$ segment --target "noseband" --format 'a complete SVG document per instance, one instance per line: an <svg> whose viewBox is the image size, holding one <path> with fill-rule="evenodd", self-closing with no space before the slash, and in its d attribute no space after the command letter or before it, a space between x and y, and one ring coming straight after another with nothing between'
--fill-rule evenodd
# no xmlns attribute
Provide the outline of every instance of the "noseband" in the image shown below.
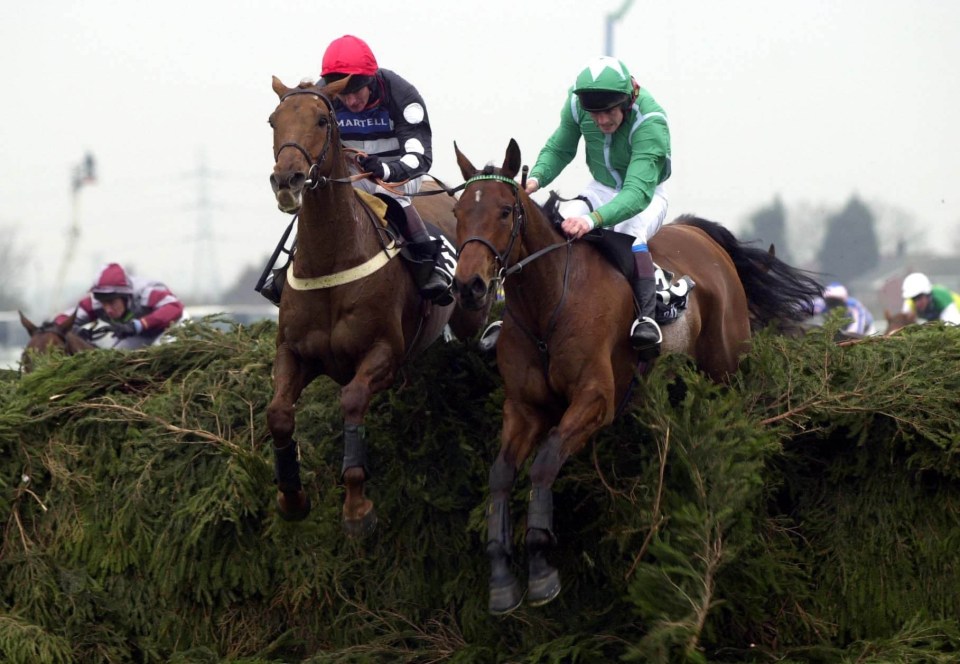
<svg viewBox="0 0 960 664"><path fill-rule="evenodd" d="M310 166L307 175L306 186L312 190L326 185L329 179L323 176L318 176L319 167L325 158L330 147L330 132L328 129L324 145L315 160L306 148L294 141L284 143L275 151L275 163L283 149L290 147L300 152ZM280 98L280 104L293 95L310 94L320 99L324 102L331 114L331 121L335 122L335 114L332 103L329 98L316 88L298 88L289 91Z"/></svg>

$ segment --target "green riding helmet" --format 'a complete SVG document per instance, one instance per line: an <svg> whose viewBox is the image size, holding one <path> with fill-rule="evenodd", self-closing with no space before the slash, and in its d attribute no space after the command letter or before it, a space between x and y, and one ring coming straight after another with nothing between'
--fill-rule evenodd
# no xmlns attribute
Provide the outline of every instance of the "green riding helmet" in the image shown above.
<svg viewBox="0 0 960 664"><path fill-rule="evenodd" d="M604 56L594 60L578 75L573 91L577 95L584 110L598 112L607 110L632 102L634 89L632 76L624 63L614 57Z"/></svg>

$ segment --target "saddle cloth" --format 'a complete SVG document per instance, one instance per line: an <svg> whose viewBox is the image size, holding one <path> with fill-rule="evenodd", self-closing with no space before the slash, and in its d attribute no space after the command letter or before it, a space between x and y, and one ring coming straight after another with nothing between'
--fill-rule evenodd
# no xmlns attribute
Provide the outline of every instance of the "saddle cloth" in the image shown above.
<svg viewBox="0 0 960 664"><path fill-rule="evenodd" d="M677 319L686 308L688 294L694 288L695 284L691 278L685 275L675 282L673 280L674 275L655 264L655 279L657 286L656 319L659 324L667 324Z"/></svg>

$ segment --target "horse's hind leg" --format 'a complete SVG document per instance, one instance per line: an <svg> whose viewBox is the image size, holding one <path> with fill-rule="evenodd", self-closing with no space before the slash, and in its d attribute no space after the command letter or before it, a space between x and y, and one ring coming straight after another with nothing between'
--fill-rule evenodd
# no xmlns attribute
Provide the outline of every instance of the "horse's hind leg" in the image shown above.
<svg viewBox="0 0 960 664"><path fill-rule="evenodd" d="M341 407L344 419L344 450L342 477L346 491L343 508L343 528L348 537L364 537L376 528L377 518L373 502L364 495L365 480L369 478L363 421L373 395L390 386L395 378L395 355L384 343L372 349L359 365L353 380L341 390Z"/></svg>
<svg viewBox="0 0 960 664"><path fill-rule="evenodd" d="M285 345L281 345L277 351L274 367L275 392L267 411L268 426L273 440L275 471L275 481L278 489L277 504L279 515L286 520L295 521L304 519L310 511L310 501L301 484L298 444L293 437L295 425L294 405L309 380L307 372Z"/></svg>

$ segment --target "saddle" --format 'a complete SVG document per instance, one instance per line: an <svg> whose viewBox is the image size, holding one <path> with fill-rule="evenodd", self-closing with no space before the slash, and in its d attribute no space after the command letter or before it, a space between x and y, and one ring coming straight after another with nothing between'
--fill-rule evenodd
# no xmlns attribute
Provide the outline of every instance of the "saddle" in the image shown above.
<svg viewBox="0 0 960 664"><path fill-rule="evenodd" d="M668 324L676 320L686 308L688 294L696 284L686 275L675 281L673 273L654 263L657 288L657 295L655 319L658 324ZM631 235L604 228L595 228L581 238L592 245L631 283L633 282L634 262L632 248L635 238ZM561 198L552 190L543 208L549 220L558 228L562 222L558 210Z"/></svg>
<svg viewBox="0 0 960 664"><path fill-rule="evenodd" d="M405 242L401 245L400 254L407 264L418 287L422 287L428 280L435 266L448 273L451 279L456 270L456 249L439 227L427 220L423 221L431 238L431 242L413 243ZM406 216L402 207L397 200L385 194L369 194L361 190L356 190L361 199L371 208L395 238L403 238L402 228L406 223Z"/></svg>

